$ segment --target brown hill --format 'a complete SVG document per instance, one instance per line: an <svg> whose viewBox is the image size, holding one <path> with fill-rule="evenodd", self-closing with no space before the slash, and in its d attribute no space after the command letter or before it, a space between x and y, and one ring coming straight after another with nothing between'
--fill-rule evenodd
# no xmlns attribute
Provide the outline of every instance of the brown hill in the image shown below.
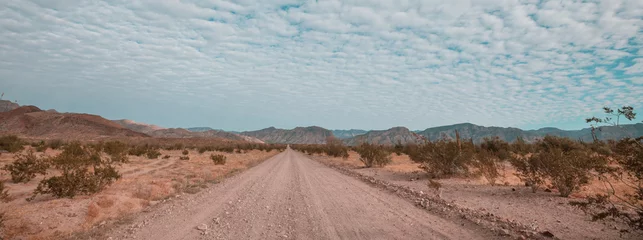
<svg viewBox="0 0 643 240"><path fill-rule="evenodd" d="M165 129L165 128L155 125L143 123L139 123L132 120L124 119L120 120L111 120L114 122L126 128L134 131L143 133L148 134L155 131Z"/></svg>
<svg viewBox="0 0 643 240"><path fill-rule="evenodd" d="M352 138L346 139L343 141L348 145L354 146L363 143L367 143L383 145L393 145L399 143L403 144L414 143L419 143L421 137L417 134L404 127L395 127L387 130L375 131L369 131L365 134L356 136Z"/></svg>
<svg viewBox="0 0 643 240"><path fill-rule="evenodd" d="M6 100L0 100L0 112L7 112L18 108L21 106L16 103Z"/></svg>
<svg viewBox="0 0 643 240"><path fill-rule="evenodd" d="M111 121L96 115L71 113L60 113L43 111L34 106L23 106L8 112L0 113L0 134L13 134L26 137L47 138L74 139L89 139L109 137L148 137L148 135L127 129Z"/></svg>
<svg viewBox="0 0 643 240"><path fill-rule="evenodd" d="M238 135L240 134L231 133L223 131L211 130L200 132L193 132L185 129L179 128L171 128L167 129L162 129L150 132L149 135L154 137L169 138L218 138L239 141L244 141L258 143L263 143L263 141L253 137Z"/></svg>
<svg viewBox="0 0 643 240"><path fill-rule="evenodd" d="M291 130L279 129L272 127L260 130L243 132L240 134L247 136L254 137L268 143L297 144L321 144L325 143L327 138L333 135L331 131L317 126L313 126L309 127L298 127Z"/></svg>

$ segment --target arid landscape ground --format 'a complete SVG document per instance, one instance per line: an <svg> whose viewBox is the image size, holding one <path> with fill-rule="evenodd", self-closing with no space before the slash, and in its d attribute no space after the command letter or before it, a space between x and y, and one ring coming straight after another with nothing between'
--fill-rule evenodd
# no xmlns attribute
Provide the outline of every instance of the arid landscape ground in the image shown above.
<svg viewBox="0 0 643 240"><path fill-rule="evenodd" d="M95 115L42 111L31 105L0 113L0 183L1 239L642 239L643 235L633 222L622 221L641 201L631 197L635 189L625 181L615 181L611 204L631 203L634 208L618 208L620 214L594 222L592 216L571 203L609 192L601 168L614 167L613 173L635 167L640 151L639 140L585 143L553 136L531 142L508 142L486 138L475 144L473 137L463 142L455 129L455 140L448 138L416 144L423 137L399 127L392 131L372 131L347 140L333 138L332 132L318 127L300 128L292 130L273 129L238 133L204 128L193 131L182 129L168 129L127 120L111 121ZM530 181L539 181L535 192L525 184ZM573 185L567 197L559 189ZM550 162L547 153L559 151ZM488 173L495 173L492 185ZM580 165L568 159L580 159ZM531 167L518 169L523 163ZM556 168L565 169L560 175Z"/></svg>

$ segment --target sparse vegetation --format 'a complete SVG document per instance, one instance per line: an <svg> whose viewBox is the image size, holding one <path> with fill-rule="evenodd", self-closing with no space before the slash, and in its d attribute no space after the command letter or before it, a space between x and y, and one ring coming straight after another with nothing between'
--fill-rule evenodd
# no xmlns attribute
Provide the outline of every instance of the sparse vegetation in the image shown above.
<svg viewBox="0 0 643 240"><path fill-rule="evenodd" d="M182 154L186 156L189 155L189 151L186 149L185 148L182 152Z"/></svg>
<svg viewBox="0 0 643 240"><path fill-rule="evenodd" d="M86 195L101 191L105 186L109 185L121 177L120 175L112 165L111 159L102 158L99 153L88 147L83 147L79 142L74 142L65 146L64 151L59 155L51 159L52 166L63 173L61 175L53 176L43 179L28 200L33 200L38 194L50 194L56 197L61 198L65 197L72 198L77 195L81 194Z"/></svg>
<svg viewBox="0 0 643 240"><path fill-rule="evenodd" d="M179 159L182 160L190 160L190 157L188 156L180 156Z"/></svg>
<svg viewBox="0 0 643 240"><path fill-rule="evenodd" d="M12 135L8 135L10 136L4 136L0 137L0 150L4 150L13 153L20 151L24 149L23 145L24 143L21 139L16 136Z"/></svg>
<svg viewBox="0 0 643 240"><path fill-rule="evenodd" d="M326 140L326 147L325 151L327 155L331 156L336 157L348 158L349 154L348 153L348 148L344 146L343 142L339 139L332 137L328 137Z"/></svg>
<svg viewBox="0 0 643 240"><path fill-rule="evenodd" d="M14 162L4 167L3 170L8 171L11 175L12 182L17 183L26 183L32 180L38 174L44 175L49 167L49 163L48 160L41 157L36 156L33 151L29 150L26 154L16 154Z"/></svg>
<svg viewBox="0 0 643 240"><path fill-rule="evenodd" d="M601 173L600 178L608 187L606 194L599 194L587 198L586 201L577 201L570 203L580 208L587 213L591 215L593 220L600 220L609 218L623 221L635 229L643 230L643 136L636 139L627 138L613 144L612 149L614 153L612 156L619 166L607 168ZM617 191L614 185L615 181L627 187L625 190Z"/></svg>
<svg viewBox="0 0 643 240"><path fill-rule="evenodd" d="M158 157L162 155L158 149L153 148L149 148L146 153L146 157L149 159L158 159Z"/></svg>
<svg viewBox="0 0 643 240"><path fill-rule="evenodd" d="M214 163L216 165L224 165L226 162L226 156L218 154L211 154L210 158Z"/></svg>
<svg viewBox="0 0 643 240"><path fill-rule="evenodd" d="M518 172L517 176L531 186L534 193L544 182L550 182L559 192L561 196L566 197L587 183L590 179L591 170L601 170L605 168L607 160L603 155L596 153L581 143L565 138L551 136L547 136L535 144L533 153L524 154L516 153L513 157L511 162Z"/></svg>
<svg viewBox="0 0 643 240"><path fill-rule="evenodd" d="M384 166L388 164L392 161L391 158L390 153L383 148L377 145L366 143L362 143L364 144L359 145L356 149L360 156L360 160L364 163L366 167L380 166Z"/></svg>
<svg viewBox="0 0 643 240"><path fill-rule="evenodd" d="M473 156L475 152L473 144L468 142L466 143L461 143L458 138L457 141L442 140L435 142L426 142L423 144L417 146L409 155L412 160L421 164L421 168L433 177L438 178L457 175L469 175L469 167L472 162Z"/></svg>

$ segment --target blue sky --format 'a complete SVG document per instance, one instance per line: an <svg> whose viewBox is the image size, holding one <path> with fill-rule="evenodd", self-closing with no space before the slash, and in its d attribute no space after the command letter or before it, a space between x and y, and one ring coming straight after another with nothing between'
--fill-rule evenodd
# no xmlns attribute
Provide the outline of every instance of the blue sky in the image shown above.
<svg viewBox="0 0 643 240"><path fill-rule="evenodd" d="M602 106L630 105L643 110L643 0L604 1L430 0L426 1L384 0L337 1L253 0L232 1L220 0L181 1L176 0L114 1L91 1L5 0L0 3L0 88L6 98L47 109L98 114L110 119L128 119L170 127L207 126L230 130L250 130L273 126L284 128L317 125L332 129L384 129L400 125L415 129L466 122L489 126L517 127L531 129L546 126L574 129L586 127L583 118L599 114Z"/></svg>

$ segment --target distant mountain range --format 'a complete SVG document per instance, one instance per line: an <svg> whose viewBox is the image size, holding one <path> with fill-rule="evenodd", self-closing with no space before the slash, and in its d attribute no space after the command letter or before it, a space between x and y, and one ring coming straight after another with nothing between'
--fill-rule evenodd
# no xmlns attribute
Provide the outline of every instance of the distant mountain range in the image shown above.
<svg viewBox="0 0 643 240"><path fill-rule="evenodd" d="M362 135L367 133L368 132L367 130L351 129L349 130L332 130L333 135L337 138L340 139L347 139L355 137L359 135Z"/></svg>
<svg viewBox="0 0 643 240"><path fill-rule="evenodd" d="M324 144L329 137L335 137L341 139L348 145L357 145L364 142L385 145L419 143L425 140L455 139L455 131L458 131L462 139L471 139L476 143L482 142L484 138L497 137L508 142L513 142L519 137L527 141L532 142L547 135L564 137L586 141L592 141L591 129L587 128L579 130L563 130L555 128L543 128L536 130L522 130L517 128L487 127L466 123L430 128L418 131L411 131L404 127L396 127L385 130L328 130L318 126L304 127L297 127L293 129L280 129L273 127L255 131L235 132L218 130L208 127L198 127L185 129L179 128L164 128L159 126L127 120L108 120L96 115L73 113L59 113L54 110L44 111L34 106L20 106L10 101L0 100L0 134L16 134L21 136L36 137L74 139L86 139L110 137L151 137L174 138L214 138L261 143L304 144ZM643 136L643 123L603 127L596 133L599 139L604 140Z"/></svg>
<svg viewBox="0 0 643 240"><path fill-rule="evenodd" d="M239 133L242 135L254 137L268 143L300 144L321 144L325 143L327 138L333 136L333 133L329 130L315 126L309 127L299 127L289 130L283 129L279 129L272 127L255 131L248 131Z"/></svg>

